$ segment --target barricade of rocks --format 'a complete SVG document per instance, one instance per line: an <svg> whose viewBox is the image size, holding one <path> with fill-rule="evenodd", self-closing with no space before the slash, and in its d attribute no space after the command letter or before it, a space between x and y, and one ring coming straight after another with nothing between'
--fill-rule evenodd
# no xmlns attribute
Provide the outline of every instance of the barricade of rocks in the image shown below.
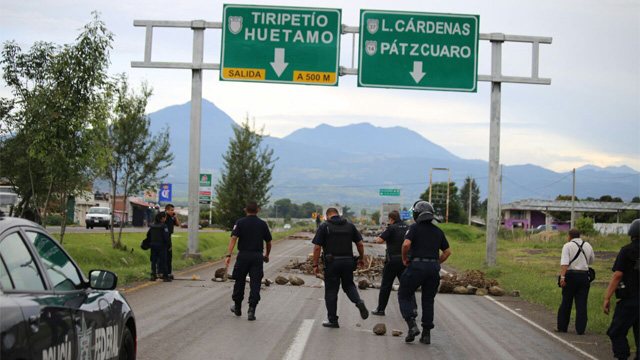
<svg viewBox="0 0 640 360"><path fill-rule="evenodd" d="M455 272L441 276L441 281L439 289L439 293L468 294L473 294L481 296L490 294L494 296L502 296L506 294L505 290L501 288L496 280L485 278L485 273L480 270L471 270L464 273L460 276Z"/></svg>

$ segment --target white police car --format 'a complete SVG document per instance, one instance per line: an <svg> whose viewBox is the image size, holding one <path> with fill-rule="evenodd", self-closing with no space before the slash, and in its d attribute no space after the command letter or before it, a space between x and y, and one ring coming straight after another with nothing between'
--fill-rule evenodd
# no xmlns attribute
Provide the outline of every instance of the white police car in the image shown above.
<svg viewBox="0 0 640 360"><path fill-rule="evenodd" d="M41 226L26 220L3 216L0 211L0 358L4 360L21 359L41 359L50 360L73 359L135 359L137 342L134 314L123 295L115 289L117 284L117 275L107 270L92 270L87 278L66 251Z"/></svg>

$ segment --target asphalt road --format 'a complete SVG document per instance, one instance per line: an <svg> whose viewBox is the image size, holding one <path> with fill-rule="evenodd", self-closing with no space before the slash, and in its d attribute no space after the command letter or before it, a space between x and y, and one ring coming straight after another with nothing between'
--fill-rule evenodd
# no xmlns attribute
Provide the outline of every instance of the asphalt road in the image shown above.
<svg viewBox="0 0 640 360"><path fill-rule="evenodd" d="M391 329L399 329L406 333L406 325L399 313L396 292L392 293L386 317L371 316L362 321L357 310L342 291L339 296L340 329L327 329L320 325L326 318L322 280L302 275L306 284L300 287L273 285L263 288L255 322L246 319L248 284L241 318L230 313L232 282L212 282L214 270L224 265L216 264L177 274L178 279L171 283L145 283L126 290L125 295L134 309L138 328L138 359L381 359L404 358L457 359L579 359L610 358L609 346L605 338L599 335L556 334L551 332L556 318L551 312L531 305L518 298L508 297L499 298L443 294L437 294L435 309L435 328L432 332L432 345L424 345L416 341L410 344L404 343L404 336L391 337ZM309 239L284 240L274 245L270 263L265 265L265 276L273 280L278 274L286 276L292 274L282 270L294 257L302 260L313 251ZM376 306L378 290L371 289L360 292L370 310ZM372 329L376 323L386 323L387 333L384 337L373 334ZM382 253L382 246L367 244L366 252ZM200 280L191 280L195 274Z"/></svg>

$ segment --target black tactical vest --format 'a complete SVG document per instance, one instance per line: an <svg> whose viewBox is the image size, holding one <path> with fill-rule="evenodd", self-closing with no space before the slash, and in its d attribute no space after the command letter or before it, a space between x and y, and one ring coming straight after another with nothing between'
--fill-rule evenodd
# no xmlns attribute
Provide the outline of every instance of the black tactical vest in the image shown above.
<svg viewBox="0 0 640 360"><path fill-rule="evenodd" d="M626 246L625 257L626 257L625 262L626 266L623 270L623 277L622 281L627 288L627 297L632 298L638 297L640 290L640 263L638 245L637 239L635 242Z"/></svg>
<svg viewBox="0 0 640 360"><path fill-rule="evenodd" d="M336 256L352 256L353 254L352 249L353 227L348 221L341 224L337 224L327 221L326 223L328 227L327 229L328 235L324 247L324 253Z"/></svg>
<svg viewBox="0 0 640 360"><path fill-rule="evenodd" d="M149 233L149 240L152 242L165 242L163 235L164 229L165 231L166 225L164 224L153 224L150 226Z"/></svg>
<svg viewBox="0 0 640 360"><path fill-rule="evenodd" d="M401 251L402 245L404 241L404 237L408 229L408 225L403 222L397 222L389 226L394 228L393 238L387 241L387 252L390 256L394 256L401 255Z"/></svg>

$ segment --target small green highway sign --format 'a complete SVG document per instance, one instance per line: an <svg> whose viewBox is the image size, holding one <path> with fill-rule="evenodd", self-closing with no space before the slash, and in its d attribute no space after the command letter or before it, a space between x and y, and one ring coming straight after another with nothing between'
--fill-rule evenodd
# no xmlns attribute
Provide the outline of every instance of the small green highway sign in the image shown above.
<svg viewBox="0 0 640 360"><path fill-rule="evenodd" d="M379 191L379 195L382 196L401 196L401 189L380 189Z"/></svg>
<svg viewBox="0 0 640 360"><path fill-rule="evenodd" d="M358 78L358 86L363 87L393 88L471 92L476 92L479 32L479 15L469 15L369 10L368 10L360 10L360 36Z"/></svg>
<svg viewBox="0 0 640 360"><path fill-rule="evenodd" d="M222 42L220 68L220 79L228 81L242 81L338 86L341 27L341 9L239 5L224 4L223 11Z"/></svg>

